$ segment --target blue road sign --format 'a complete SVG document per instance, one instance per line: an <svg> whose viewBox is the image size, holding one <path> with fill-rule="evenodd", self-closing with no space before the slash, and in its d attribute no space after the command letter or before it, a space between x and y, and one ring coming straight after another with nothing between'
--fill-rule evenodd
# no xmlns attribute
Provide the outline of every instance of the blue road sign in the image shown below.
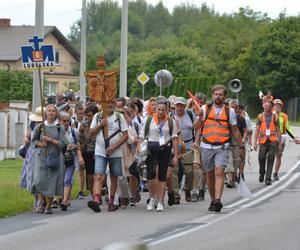
<svg viewBox="0 0 300 250"><path fill-rule="evenodd" d="M39 44L42 43L44 39L37 37L39 36L33 36L33 38L28 40L30 41L28 42L33 43L33 46L23 46L21 47L22 55L22 59L23 67L26 69L51 68L55 67L55 57L54 50L52 45L43 45Z"/></svg>

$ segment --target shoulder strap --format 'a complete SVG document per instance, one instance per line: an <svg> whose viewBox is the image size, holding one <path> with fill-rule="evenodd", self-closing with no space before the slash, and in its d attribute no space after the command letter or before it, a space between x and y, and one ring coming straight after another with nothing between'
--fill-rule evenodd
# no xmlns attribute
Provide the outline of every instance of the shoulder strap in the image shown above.
<svg viewBox="0 0 300 250"><path fill-rule="evenodd" d="M118 123L119 129L121 132L121 113L120 112L116 112L116 116Z"/></svg>
<svg viewBox="0 0 300 250"><path fill-rule="evenodd" d="M193 112L190 110L186 110L187 113L192 122L192 123L194 127L194 119ZM195 141L195 135L194 128L192 128L192 132L193 142Z"/></svg>
<svg viewBox="0 0 300 250"><path fill-rule="evenodd" d="M229 123L230 115L230 109L228 105L226 103L225 106L225 111L227 118L227 123Z"/></svg>
<svg viewBox="0 0 300 250"><path fill-rule="evenodd" d="M134 127L134 128L137 134L139 135L139 124L136 122L133 123Z"/></svg>
<svg viewBox="0 0 300 250"><path fill-rule="evenodd" d="M150 126L150 124L153 118L152 116L148 116L148 117L145 124L144 138L147 138L149 134Z"/></svg>
<svg viewBox="0 0 300 250"><path fill-rule="evenodd" d="M77 139L75 133L75 129L71 127L71 130L72 136L74 140L74 144L77 144Z"/></svg>
<svg viewBox="0 0 300 250"><path fill-rule="evenodd" d="M57 126L58 137L60 137L60 135L61 125L59 123Z"/></svg>
<svg viewBox="0 0 300 250"><path fill-rule="evenodd" d="M173 131L173 118L172 117L168 117L169 134L171 138L172 137Z"/></svg>
<svg viewBox="0 0 300 250"><path fill-rule="evenodd" d="M206 106L206 109L205 118L203 122L204 123L207 119L210 112L212 108L212 103L208 103Z"/></svg>

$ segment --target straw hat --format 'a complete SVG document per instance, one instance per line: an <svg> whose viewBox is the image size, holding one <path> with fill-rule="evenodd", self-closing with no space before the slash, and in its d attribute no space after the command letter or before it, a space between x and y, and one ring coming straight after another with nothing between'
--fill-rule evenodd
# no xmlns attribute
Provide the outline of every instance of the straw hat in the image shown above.
<svg viewBox="0 0 300 250"><path fill-rule="evenodd" d="M29 115L29 119L32 121L41 122L42 120L42 110L41 106L40 106L36 108L35 112ZM43 108L44 110L45 113L45 108Z"/></svg>

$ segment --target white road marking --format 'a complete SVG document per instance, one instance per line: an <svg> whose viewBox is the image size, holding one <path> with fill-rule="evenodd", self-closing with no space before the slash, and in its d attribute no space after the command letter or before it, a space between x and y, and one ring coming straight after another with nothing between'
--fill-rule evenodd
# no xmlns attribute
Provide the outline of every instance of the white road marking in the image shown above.
<svg viewBox="0 0 300 250"><path fill-rule="evenodd" d="M264 193L270 190L282 183L299 165L300 164L300 160L298 160L293 166L293 167L286 172L280 179L279 181L273 182L271 186L268 186L257 192L253 194L253 198L255 198ZM251 199L246 198L244 198L242 199L224 207L226 209L230 209L242 204L250 200Z"/></svg>
<svg viewBox="0 0 300 250"><path fill-rule="evenodd" d="M144 242L149 246L153 246L172 240L191 233L197 231L214 224L231 216L238 213L267 199L273 196L281 191L287 187L293 182L300 176L300 173L297 173L294 175L283 185L276 188L271 192L255 200L253 200L247 204L246 204L235 210L225 215L221 214L215 214L207 215L192 222L204 223L205 219L209 219L215 217L215 219L213 219L205 224L200 225L183 231L177 232L173 232L172 235L167 236L156 240L154 239L149 239ZM284 177L284 178L280 178L284 180L291 172L297 168L300 162L299 160L288 172ZM262 194L263 193L270 189L271 188L265 188L263 192L257 192L256 198L258 195L258 193ZM273 187L275 186L274 184Z"/></svg>

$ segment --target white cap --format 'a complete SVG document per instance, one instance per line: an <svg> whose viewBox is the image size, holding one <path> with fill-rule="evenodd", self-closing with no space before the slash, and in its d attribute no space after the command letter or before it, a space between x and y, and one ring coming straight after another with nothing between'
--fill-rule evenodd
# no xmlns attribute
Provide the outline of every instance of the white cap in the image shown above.
<svg viewBox="0 0 300 250"><path fill-rule="evenodd" d="M180 104L187 105L187 100L183 97L176 97L175 100L174 104L177 105L175 104Z"/></svg>

